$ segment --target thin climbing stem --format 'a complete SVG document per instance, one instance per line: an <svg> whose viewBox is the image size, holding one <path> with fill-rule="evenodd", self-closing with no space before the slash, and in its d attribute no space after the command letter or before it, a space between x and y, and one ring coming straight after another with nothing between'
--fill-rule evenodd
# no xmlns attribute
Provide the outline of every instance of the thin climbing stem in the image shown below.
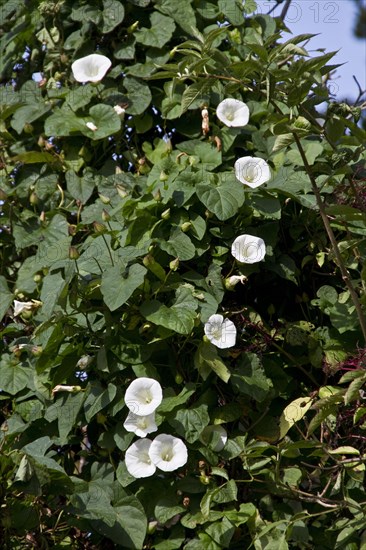
<svg viewBox="0 0 366 550"><path fill-rule="evenodd" d="M314 195L315 195L320 214L330 242L335 257L343 279L348 289L357 314L365 342L366 342L366 319L364 314L357 294L351 280L350 275L346 267L340 252L336 238L325 210L325 207L315 179L298 135L294 131L293 135L304 165L307 174L311 183Z"/></svg>

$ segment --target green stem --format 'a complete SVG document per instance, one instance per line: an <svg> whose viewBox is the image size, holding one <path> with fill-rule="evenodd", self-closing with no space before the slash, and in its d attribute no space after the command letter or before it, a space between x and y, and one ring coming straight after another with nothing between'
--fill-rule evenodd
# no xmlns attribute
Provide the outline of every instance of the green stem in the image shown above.
<svg viewBox="0 0 366 550"><path fill-rule="evenodd" d="M335 257L343 279L350 293L351 298L356 310L362 332L365 341L366 343L366 319L363 312L360 301L351 281L350 275L344 263L339 249L338 244L331 226L330 222L326 213L324 204L315 179L300 140L296 132L293 132L294 137L306 171L312 186L313 192L316 198L318 208L332 248Z"/></svg>

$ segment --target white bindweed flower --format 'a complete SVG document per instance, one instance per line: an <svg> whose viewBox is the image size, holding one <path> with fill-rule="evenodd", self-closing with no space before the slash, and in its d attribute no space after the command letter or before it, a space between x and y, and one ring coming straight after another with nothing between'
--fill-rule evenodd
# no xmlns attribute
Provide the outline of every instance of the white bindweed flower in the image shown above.
<svg viewBox="0 0 366 550"><path fill-rule="evenodd" d="M155 412L149 415L143 416L138 416L131 412L130 411L123 425L126 431L135 433L139 437L145 438L147 434L157 431L157 426L155 422Z"/></svg>
<svg viewBox="0 0 366 550"><path fill-rule="evenodd" d="M204 327L205 334L211 343L217 347L221 349L228 348L235 346L237 330L233 322L228 319L224 319L223 315L215 314L211 315Z"/></svg>
<svg viewBox="0 0 366 550"><path fill-rule="evenodd" d="M79 59L74 62L71 67L75 80L82 83L87 82L97 82L101 81L110 67L112 63L106 56L98 54L92 54L85 57Z"/></svg>
<svg viewBox="0 0 366 550"><path fill-rule="evenodd" d="M203 431L200 436L200 440L206 445L213 445L213 450L218 452L222 450L226 444L228 438L226 430L220 425L208 425Z"/></svg>
<svg viewBox="0 0 366 550"><path fill-rule="evenodd" d="M19 315L25 311L31 311L35 306L35 305L32 301L24 302L14 300L13 305L14 312L14 316L18 316Z"/></svg>
<svg viewBox="0 0 366 550"><path fill-rule="evenodd" d="M250 112L248 106L243 102L237 99L227 98L220 102L217 108L216 113L221 122L230 127L243 127L248 124Z"/></svg>
<svg viewBox="0 0 366 550"><path fill-rule="evenodd" d="M122 118L124 118L125 114L125 109L119 105L115 105L113 108L117 115L118 115Z"/></svg>
<svg viewBox="0 0 366 550"><path fill-rule="evenodd" d="M162 389L159 383L153 379L144 377L140 377L133 381L131 383L127 389L125 395L125 403L132 413L138 416L147 416L153 413L160 404L162 400Z"/></svg>
<svg viewBox="0 0 366 550"><path fill-rule="evenodd" d="M156 470L156 467L153 463L149 455L149 451L153 442L148 439L142 439L137 441L126 450L125 457L125 462L128 473L136 478L143 478L148 477L154 474Z"/></svg>
<svg viewBox="0 0 366 550"><path fill-rule="evenodd" d="M86 124L87 128L94 132L98 129L96 125L92 122L87 122Z"/></svg>
<svg viewBox="0 0 366 550"><path fill-rule="evenodd" d="M186 446L182 440L167 434L161 434L155 438L150 447L149 451L149 455L152 462L156 467L164 471L172 471L182 466L187 462L188 454Z"/></svg>
<svg viewBox="0 0 366 550"><path fill-rule="evenodd" d="M239 275L234 275L229 277L224 280L225 287L229 290L234 290L235 286L240 282L241 284L245 284L247 280L248 280L246 276L242 275L238 276Z"/></svg>
<svg viewBox="0 0 366 550"><path fill-rule="evenodd" d="M231 253L239 262L244 263L252 264L261 261L264 257L266 253L266 249L264 241L260 238L252 235L245 234L237 237L233 242L231 248Z"/></svg>
<svg viewBox="0 0 366 550"><path fill-rule="evenodd" d="M236 178L242 183L252 188L258 187L269 180L271 177L270 167L264 159L247 156L249 157L241 157L236 161L234 166Z"/></svg>

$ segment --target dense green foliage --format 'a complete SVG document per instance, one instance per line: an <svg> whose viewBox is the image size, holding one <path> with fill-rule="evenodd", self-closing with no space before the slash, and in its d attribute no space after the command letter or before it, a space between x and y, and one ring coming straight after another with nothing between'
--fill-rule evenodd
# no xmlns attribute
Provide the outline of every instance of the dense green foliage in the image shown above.
<svg viewBox="0 0 366 550"><path fill-rule="evenodd" d="M366 407L363 401L366 376L364 356L365 322L363 317L366 245L365 153L366 133L357 124L361 109L334 102L327 89L332 52L309 57L306 49L312 35L293 36L281 21L255 12L256 2L227 0L1 0L0 173L0 289L0 397L1 407L0 462L1 548L63 548L187 550L320 548L353 550L364 548ZM173 472L164 472L136 480L126 470L124 455L135 436L122 427L128 411L123 398L127 387L138 376L158 379L165 395L156 417L160 432L180 437L188 447L188 464ZM254 190L236 180L233 165L242 156L262 157L271 166L272 180ZM112 60L112 67L100 83L79 84L72 76L71 63L96 51ZM229 251L234 238L244 233L260 237L267 243L265 260L254 264L238 264ZM236 346L220 350L204 338L204 325L215 312L233 321L237 329ZM250 123L243 128L227 128L216 116L217 105L228 96L248 103ZM217 453L217 439L201 437L207 425L221 425L229 434L225 447ZM230 275L245 275L246 281L228 289ZM210 130L202 133L202 108L208 109ZM15 316L14 300L29 304ZM117 105L126 109L124 118L112 108ZM40 71L42 81L31 80Z"/></svg>

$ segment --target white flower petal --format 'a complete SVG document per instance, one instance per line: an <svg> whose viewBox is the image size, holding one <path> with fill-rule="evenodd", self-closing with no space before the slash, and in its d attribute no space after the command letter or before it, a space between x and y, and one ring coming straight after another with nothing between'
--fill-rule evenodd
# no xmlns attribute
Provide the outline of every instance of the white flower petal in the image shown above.
<svg viewBox="0 0 366 550"><path fill-rule="evenodd" d="M124 117L125 113L125 109L123 108L119 105L115 105L113 108L117 115L118 115L122 118Z"/></svg>
<svg viewBox="0 0 366 550"><path fill-rule="evenodd" d="M147 416L153 413L160 404L162 400L162 389L158 381L150 378L142 377L132 381L125 393L125 402L130 411L139 416Z"/></svg>
<svg viewBox="0 0 366 550"><path fill-rule="evenodd" d="M266 248L263 239L251 235L245 234L240 236L239 236L233 241L231 249L232 254L239 262L251 264L261 261L264 257L266 253Z"/></svg>
<svg viewBox="0 0 366 550"><path fill-rule="evenodd" d="M226 444L228 438L226 430L220 425L208 425L203 431L200 436L200 440L205 444L210 446L211 442L214 443L213 450L217 452L222 450Z"/></svg>
<svg viewBox="0 0 366 550"><path fill-rule="evenodd" d="M155 464L153 464L149 455L149 450L153 441L147 439L142 439L137 441L126 450L125 459L126 468L131 475L136 478L143 478L148 477L154 474L156 470Z"/></svg>
<svg viewBox="0 0 366 550"><path fill-rule="evenodd" d="M256 188L269 180L271 177L270 167L264 159L247 156L249 157L241 157L236 161L234 166L236 178L242 183L252 188Z"/></svg>
<svg viewBox="0 0 366 550"><path fill-rule="evenodd" d="M229 290L234 290L236 285L240 282L241 284L245 284L247 280L247 277L243 275L237 276L239 275L234 275L229 277L224 280L225 287Z"/></svg>
<svg viewBox="0 0 366 550"><path fill-rule="evenodd" d="M155 422L155 413L145 416L138 416L131 412L130 411L123 425L126 431L135 433L139 437L145 438L147 434L157 431L157 426Z"/></svg>
<svg viewBox="0 0 366 550"><path fill-rule="evenodd" d="M35 305L32 301L24 302L14 300L13 305L14 312L14 316L18 316L19 315L24 311L31 311L35 306Z"/></svg>
<svg viewBox="0 0 366 550"><path fill-rule="evenodd" d="M230 127L242 127L248 124L250 112L248 106L243 102L237 99L227 98L222 101L218 106L216 112L218 118L226 125Z"/></svg>
<svg viewBox="0 0 366 550"><path fill-rule="evenodd" d="M112 64L108 57L98 54L92 54L76 60L71 67L73 74L74 78L79 82L97 82L101 81Z"/></svg>
<svg viewBox="0 0 366 550"><path fill-rule="evenodd" d="M224 319L222 315L218 314L213 314L208 320L204 327L205 334L211 343L217 347L222 349L232 347L235 345L237 332L234 323L228 319Z"/></svg>
<svg viewBox="0 0 366 550"><path fill-rule="evenodd" d="M167 434L161 434L155 438L150 447L149 454L151 460L156 467L164 471L172 471L182 466L187 462L188 454L186 446L182 440Z"/></svg>

